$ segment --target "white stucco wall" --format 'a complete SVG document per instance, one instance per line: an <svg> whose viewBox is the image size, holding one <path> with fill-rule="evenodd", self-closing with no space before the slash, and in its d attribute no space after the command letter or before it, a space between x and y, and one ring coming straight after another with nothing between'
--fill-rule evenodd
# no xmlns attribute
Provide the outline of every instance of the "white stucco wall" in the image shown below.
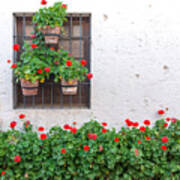
<svg viewBox="0 0 180 180"><path fill-rule="evenodd" d="M59 124L62 125L73 121L77 121L79 125L95 116L100 121L107 121L112 127L124 125L124 119L128 117L133 120L141 122L145 119L153 120L158 118L156 113L157 109L162 108L169 107L169 116L179 117L180 113L179 109L180 105L180 7L180 0L113 0L109 1L105 0L67 0L63 2L68 4L68 12L92 12L92 71L94 75L92 82L92 108L89 110L12 110L12 74L8 64L6 63L7 59L12 59L12 12L31 12L37 10L40 6L40 0L5 0L0 3L0 126L5 130L11 120L16 120L19 113L24 112L34 124L49 127ZM47 0L49 4L53 4L54 0Z"/></svg>

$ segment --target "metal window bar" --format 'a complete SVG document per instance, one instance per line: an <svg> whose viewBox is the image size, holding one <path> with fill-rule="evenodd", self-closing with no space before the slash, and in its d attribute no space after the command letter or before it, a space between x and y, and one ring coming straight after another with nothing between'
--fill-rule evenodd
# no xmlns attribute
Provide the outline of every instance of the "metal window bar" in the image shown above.
<svg viewBox="0 0 180 180"><path fill-rule="evenodd" d="M73 40L79 40L80 44L79 51L79 57L76 57L78 60L85 59L89 62L87 62L87 66L90 70L90 53L91 47L90 49L91 32L90 27L91 27L90 23L91 19L90 14L86 15L82 14L78 14L78 16L71 13L71 14L68 15L69 21L69 37L65 37L60 35L60 40L63 46L64 46L64 41L69 41L69 51L72 55L74 46L73 44ZM63 87L58 83L59 84L52 82L46 82L46 84L40 84L41 92L38 96L37 101L35 96L29 97L22 96L22 93L18 91L20 91L20 84L17 85L16 82L15 78L13 76L13 108L45 108L47 103L47 98L45 87L48 87L50 91L50 95L48 98L50 98L50 101L48 100L50 107L57 107L55 103L56 97L57 92L54 92L54 86L59 87L57 86ZM14 13L13 16L13 42L14 44L19 42L24 43L26 39L27 40L31 40L32 38L28 35L26 35L26 31L27 19L32 17L33 14L27 13ZM69 108L72 108L72 105L78 105L78 107L86 107L90 108L90 95L91 90L90 92L91 85L90 87L90 82L89 80L86 82L82 82L78 83L79 93L76 99L73 95L69 96ZM73 17L78 17L79 24L80 28L80 36L74 36L73 33L73 26L74 20L77 21L77 20L78 19ZM62 89L60 92L60 100L59 105L60 103L60 109L63 109L66 104L68 99L67 98L63 99ZM88 36L86 32L84 35L84 29L82 30L85 22L87 26L87 18L88 20L89 25ZM89 44L86 50L87 53L84 52L85 50L83 49L84 55L82 55L82 47L84 47L85 49L85 45L82 46L82 42L85 44ZM17 60L17 52L15 51L14 50L13 55L14 56L13 60L14 64ZM20 21L20 19L22 23L20 33L18 33L18 28L19 26L18 21ZM83 93L86 88L84 87L88 87L88 91L85 93L88 93L86 97L82 93L82 87L83 89ZM23 106L21 106L21 97L22 99ZM85 98L88 98L88 102L86 102ZM24 44L21 44L21 48L22 46Z"/></svg>

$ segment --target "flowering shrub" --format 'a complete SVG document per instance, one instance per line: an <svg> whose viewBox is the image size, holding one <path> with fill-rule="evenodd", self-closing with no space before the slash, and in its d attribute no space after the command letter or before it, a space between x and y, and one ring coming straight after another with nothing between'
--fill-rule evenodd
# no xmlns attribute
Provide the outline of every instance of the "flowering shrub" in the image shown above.
<svg viewBox="0 0 180 180"><path fill-rule="evenodd" d="M108 124L104 121L102 125L95 121L91 121L85 124L79 129L75 128L76 122L74 122L70 125L66 124L62 128L58 126L51 128L49 132L44 132L44 127L40 126L34 131L30 122L25 120L25 115L20 115L18 121L14 121L13 126L9 125L12 130L5 132L0 132L0 178L17 180L22 179L50 179L61 180L70 179L81 180L99 179L126 180L143 179L147 180L154 179L170 179L179 180L180 176L180 121L174 119L166 120L162 119L156 122L154 127L150 128L149 126L150 122L145 122L145 130L141 131L142 128L131 126L124 127L118 132L113 129L111 130L107 128ZM24 130L16 130L16 125L22 121ZM168 122L168 127L164 127L164 122ZM129 121L126 120L126 124L129 125Z"/></svg>
<svg viewBox="0 0 180 180"><path fill-rule="evenodd" d="M37 24L37 28L45 28L47 26L51 26L49 27L53 28L56 26L60 26L60 28L63 24L65 20L66 22L66 18L67 12L66 14L67 5L63 4L61 3L63 2L57 2L52 6L48 7L48 8L46 7L39 9L39 11L35 13L35 16L33 16L33 23L36 24ZM44 6L47 2L46 1L42 1L43 4L45 2Z"/></svg>

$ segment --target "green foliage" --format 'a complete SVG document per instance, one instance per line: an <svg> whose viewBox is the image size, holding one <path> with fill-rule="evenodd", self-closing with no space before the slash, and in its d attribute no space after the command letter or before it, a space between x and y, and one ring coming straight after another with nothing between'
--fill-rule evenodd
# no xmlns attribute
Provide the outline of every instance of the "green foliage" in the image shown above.
<svg viewBox="0 0 180 180"><path fill-rule="evenodd" d="M60 127L53 127L47 134L47 139L43 140L39 139L39 133L33 131L32 126L26 127L24 131L12 130L5 132L0 132L0 171L6 171L5 175L0 176L1 178L13 180L22 180L26 179L37 180L45 179L58 180L66 180L70 179L79 180L91 180L96 179L105 180L150 180L154 179L167 180L180 180L180 121L176 121L176 123L172 123L167 127L163 127L164 120L163 119L156 122L156 124L152 129L148 127L144 133L135 128L122 128L118 133L115 129L109 130L105 133L102 133L102 127L97 121L91 121L85 124L74 134L69 131L71 130L65 130ZM88 139L88 133L93 133L97 134L96 140ZM14 156L19 155L21 156L21 162L18 163L14 162ZM167 143L162 143L160 139L164 136L167 136L169 140ZM83 147L87 144L90 148L89 151L84 151ZM167 146L167 150L163 151L161 147L163 144ZM66 148L66 153L61 153L62 148ZM146 136L151 136L150 140L145 139ZM118 142L114 142L114 138L119 138ZM141 144L136 143L141 139ZM100 146L104 148L100 151Z"/></svg>
<svg viewBox="0 0 180 180"><path fill-rule="evenodd" d="M46 8L48 7L46 7L39 9L39 11L35 13L35 16L33 16L33 23L37 25L37 28L46 28L46 26L49 26L53 28L56 26L63 26L64 21L68 20L66 18L67 13L66 12L66 8L62 6L62 2L56 2L53 6Z"/></svg>

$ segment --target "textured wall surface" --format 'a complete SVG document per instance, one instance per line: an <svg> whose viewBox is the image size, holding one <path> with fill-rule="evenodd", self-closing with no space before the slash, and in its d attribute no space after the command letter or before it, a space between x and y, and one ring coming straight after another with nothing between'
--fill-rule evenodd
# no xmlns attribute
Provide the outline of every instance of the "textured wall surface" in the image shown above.
<svg viewBox="0 0 180 180"><path fill-rule="evenodd" d="M76 120L79 125L95 117L100 121L106 121L112 126L120 126L124 125L124 119L128 117L134 120L142 122L145 119L156 120L158 117L155 111L160 108L169 107L169 116L180 117L180 112L180 37L180 0L113 0L109 1L105 0L67 0L63 2L69 5L68 12L92 12L92 71L95 77L92 81L92 108L89 110L12 110L12 73L9 66L6 62L8 58L12 59L12 12L32 12L36 10L40 7L40 0L8 0L1 2L0 10L0 126L5 130L11 120L16 120L17 115L22 112L26 113L28 117L34 124L49 127L57 124L62 125ZM55 1L49 0L49 5Z"/></svg>

